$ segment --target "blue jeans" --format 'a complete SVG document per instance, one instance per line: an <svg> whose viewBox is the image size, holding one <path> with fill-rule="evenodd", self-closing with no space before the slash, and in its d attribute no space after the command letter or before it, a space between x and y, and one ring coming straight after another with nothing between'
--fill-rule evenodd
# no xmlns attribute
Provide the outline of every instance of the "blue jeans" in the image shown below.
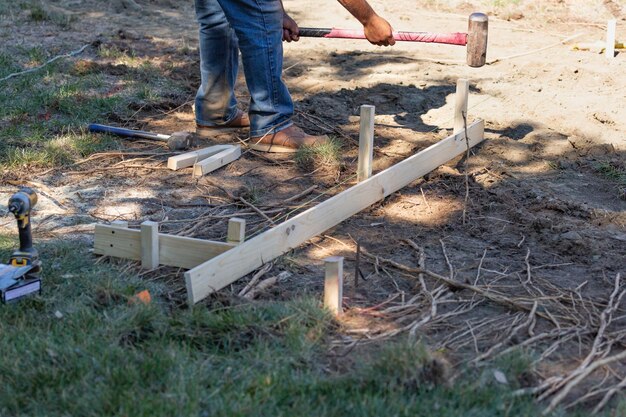
<svg viewBox="0 0 626 417"><path fill-rule="evenodd" d="M269 132L276 132L290 126L293 113L293 103L288 90L281 77L283 64L282 31L282 8L279 0L195 0L196 15L199 25L201 84L195 99L196 122L200 124L210 126L220 126L232 120L237 115L237 102L233 92L238 70L238 50L241 51L243 66L250 97L249 115L250 119L250 137L261 136Z"/></svg>

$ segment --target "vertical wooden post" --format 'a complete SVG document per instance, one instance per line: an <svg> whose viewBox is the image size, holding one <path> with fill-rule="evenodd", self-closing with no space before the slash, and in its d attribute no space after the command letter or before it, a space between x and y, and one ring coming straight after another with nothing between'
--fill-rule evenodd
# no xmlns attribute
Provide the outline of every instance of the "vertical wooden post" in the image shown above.
<svg viewBox="0 0 626 417"><path fill-rule="evenodd" d="M455 104L454 123L454 134L457 134L463 131L465 126L463 114L467 115L468 106L469 86L469 81L466 79L460 79L457 81L456 92Z"/></svg>
<svg viewBox="0 0 626 417"><path fill-rule="evenodd" d="M158 222L149 221L145 221L140 225L141 237L141 256L142 268L147 269L156 269L159 265L159 247L158 226Z"/></svg>
<svg viewBox="0 0 626 417"><path fill-rule="evenodd" d="M343 262L344 258L339 256L325 258L325 274L324 297L324 306L336 314L342 313L343 283Z"/></svg>
<svg viewBox="0 0 626 417"><path fill-rule="evenodd" d="M239 218L231 218L228 223L227 243L240 244L244 242L245 238L245 233L246 223L245 219Z"/></svg>
<svg viewBox="0 0 626 417"><path fill-rule="evenodd" d="M607 42L605 50L606 55L607 59L611 61L614 60L615 54L616 33L616 29L617 21L614 19L608 21L607 30Z"/></svg>
<svg viewBox="0 0 626 417"><path fill-rule="evenodd" d="M375 106L371 105L362 105L360 108L360 121L359 144L358 164L357 173L357 182L360 182L371 177L372 173L373 148L374 134L374 124Z"/></svg>
<svg viewBox="0 0 626 417"><path fill-rule="evenodd" d="M111 222L111 226L117 228L128 228L128 221L120 220L116 220Z"/></svg>

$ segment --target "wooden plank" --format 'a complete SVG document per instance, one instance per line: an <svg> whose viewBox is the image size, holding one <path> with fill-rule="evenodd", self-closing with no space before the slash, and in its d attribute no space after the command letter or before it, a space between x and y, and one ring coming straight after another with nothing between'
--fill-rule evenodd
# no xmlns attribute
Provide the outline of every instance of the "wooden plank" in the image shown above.
<svg viewBox="0 0 626 417"><path fill-rule="evenodd" d="M245 219L237 218L231 218L228 223L227 242L237 245L243 243L245 239L245 233L246 223Z"/></svg>
<svg viewBox="0 0 626 417"><path fill-rule="evenodd" d="M453 133L456 134L462 132L464 129L464 124L465 124L463 115L467 116L468 107L469 87L469 81L466 79L459 79L457 81L455 101L454 124L454 128Z"/></svg>
<svg viewBox="0 0 626 417"><path fill-rule="evenodd" d="M335 196L226 252L186 272L185 277L189 303L195 303L288 251L384 198L466 151L465 136L464 132L451 136ZM468 126L469 145L474 146L482 141L484 136L484 121L478 121Z"/></svg>
<svg viewBox="0 0 626 417"><path fill-rule="evenodd" d="M122 220L116 220L111 222L111 226L117 227L120 228L128 228L128 221Z"/></svg>
<svg viewBox="0 0 626 417"><path fill-rule="evenodd" d="M196 163L231 147L233 145L217 145L190 152L170 157L167 165L169 169L176 170L193 166Z"/></svg>
<svg viewBox="0 0 626 417"><path fill-rule="evenodd" d="M606 56L608 60L613 61L615 57L616 32L617 21L614 19L608 21L607 30L607 39L605 51Z"/></svg>
<svg viewBox="0 0 626 417"><path fill-rule="evenodd" d="M96 224L94 238L94 254L103 255L135 260L141 260L141 240L140 231L131 229L121 228L115 225L102 225Z"/></svg>
<svg viewBox="0 0 626 417"><path fill-rule="evenodd" d="M222 242L218 242L186 237L159 234L159 264L170 266L191 269L235 247L236 245ZM121 229L107 225L95 225L94 254L123 258L137 261L141 260L141 231L132 229Z"/></svg>
<svg viewBox="0 0 626 417"><path fill-rule="evenodd" d="M372 167L374 140L374 126L375 106L369 105L362 105L360 108L360 121L359 144L359 148L357 172L357 182L361 182L371 177L372 173Z"/></svg>
<svg viewBox="0 0 626 417"><path fill-rule="evenodd" d="M141 250L141 256L142 268L151 270L159 267L159 244L158 223L151 221L143 221L140 226Z"/></svg>
<svg viewBox="0 0 626 417"><path fill-rule="evenodd" d="M324 293L324 306L336 315L342 313L343 287L343 262L344 258L339 256L325 258L325 270Z"/></svg>
<svg viewBox="0 0 626 417"><path fill-rule="evenodd" d="M193 268L237 246L229 243L185 237L163 234L159 234L159 254L161 264L188 269Z"/></svg>
<svg viewBox="0 0 626 417"><path fill-rule="evenodd" d="M202 176L218 169L225 165L237 160L241 155L241 149L240 145L229 145L229 148L221 151L220 152L194 164L193 176Z"/></svg>

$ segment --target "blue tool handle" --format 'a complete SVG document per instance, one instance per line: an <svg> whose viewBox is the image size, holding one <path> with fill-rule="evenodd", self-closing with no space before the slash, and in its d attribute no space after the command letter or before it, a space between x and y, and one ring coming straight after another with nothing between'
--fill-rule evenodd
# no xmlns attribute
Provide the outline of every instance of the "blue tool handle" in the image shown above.
<svg viewBox="0 0 626 417"><path fill-rule="evenodd" d="M87 127L89 132L98 133L106 133L124 137L135 138L139 138L157 140L167 141L170 137L167 135L157 134L155 133L137 130L134 130L99 124L91 124Z"/></svg>

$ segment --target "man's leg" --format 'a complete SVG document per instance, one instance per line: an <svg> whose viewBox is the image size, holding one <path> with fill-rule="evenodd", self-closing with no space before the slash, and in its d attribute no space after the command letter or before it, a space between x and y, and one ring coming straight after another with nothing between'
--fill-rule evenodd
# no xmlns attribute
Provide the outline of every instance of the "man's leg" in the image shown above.
<svg viewBox="0 0 626 417"><path fill-rule="evenodd" d="M282 39L282 21L283 11L279 0L218 0L230 24L237 36L242 57L247 85L251 96L249 113L251 126L250 136L255 137L282 130L290 126L293 113L293 103L287 88L282 79L283 56Z"/></svg>
<svg viewBox="0 0 626 417"><path fill-rule="evenodd" d="M237 103L234 93L234 89L238 68L238 52L237 39L234 32L230 26L222 9L217 0L195 0L196 15L199 25L201 84L196 95L195 104L196 121L199 125L208 126L217 126L226 124L238 116Z"/></svg>

